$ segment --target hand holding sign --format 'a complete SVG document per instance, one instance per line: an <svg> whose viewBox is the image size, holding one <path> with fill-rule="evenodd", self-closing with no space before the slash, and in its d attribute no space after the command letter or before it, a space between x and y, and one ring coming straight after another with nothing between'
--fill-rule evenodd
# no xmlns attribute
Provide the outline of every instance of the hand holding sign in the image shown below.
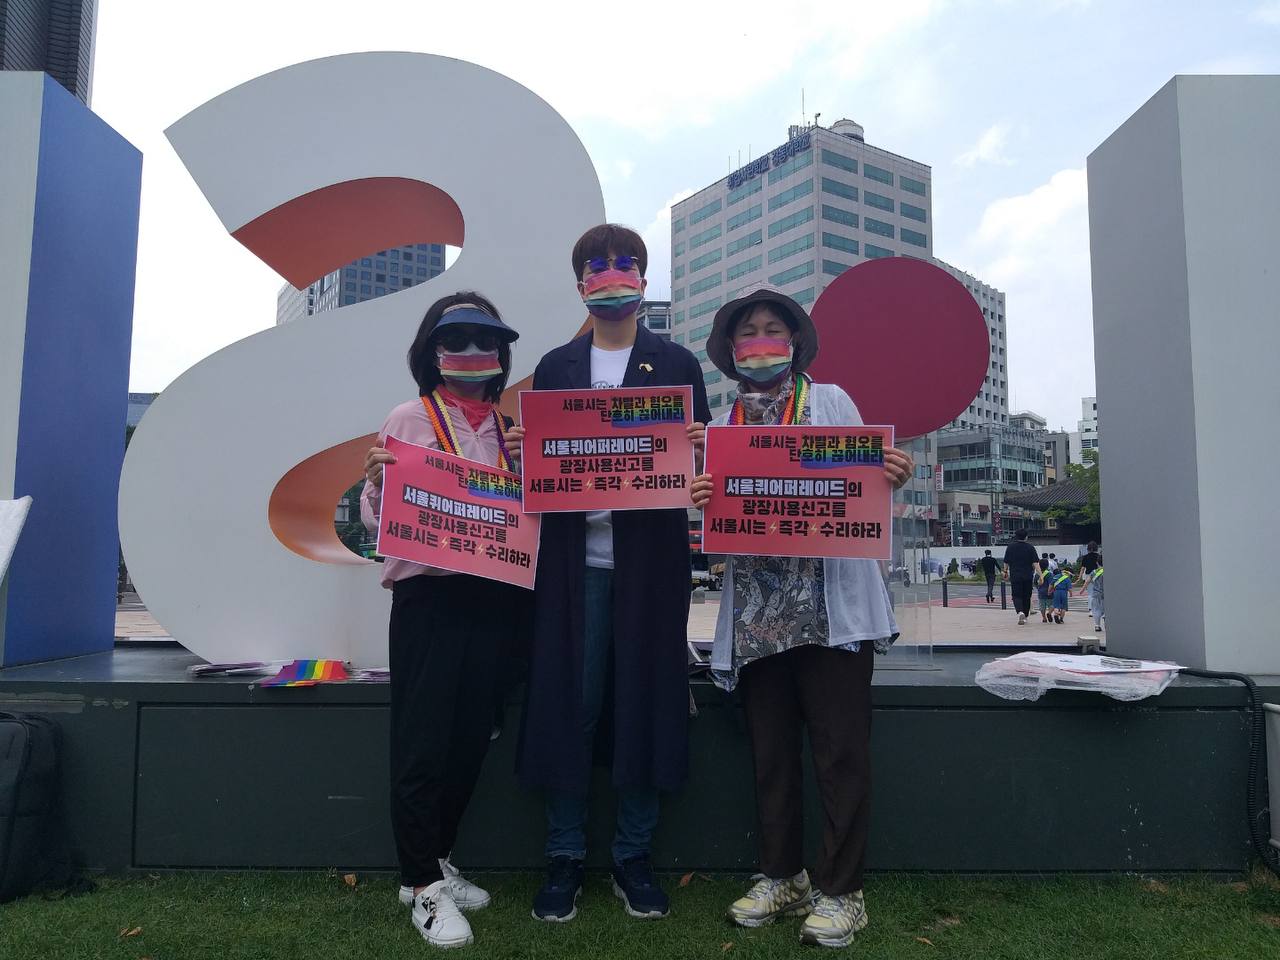
<svg viewBox="0 0 1280 960"><path fill-rule="evenodd" d="M892 488L904 466L897 462L889 472L885 452L892 449L893 432L891 427L728 426L710 428L707 438L708 473L698 477L693 488L694 504L703 508L703 552L744 555L887 559L890 555Z"/></svg>
<svg viewBox="0 0 1280 960"><path fill-rule="evenodd" d="M533 589L539 542L540 517L522 514L520 479L518 475L436 450L416 445L388 436L384 451L392 456L383 469L383 498L379 521L377 553L454 572L474 575Z"/></svg>
<svg viewBox="0 0 1280 960"><path fill-rule="evenodd" d="M701 425L693 423L691 387L685 386L583 390L524 391L520 395L521 420L525 427L523 475L525 480L524 508L528 513L605 510L668 509L687 507Z"/></svg>

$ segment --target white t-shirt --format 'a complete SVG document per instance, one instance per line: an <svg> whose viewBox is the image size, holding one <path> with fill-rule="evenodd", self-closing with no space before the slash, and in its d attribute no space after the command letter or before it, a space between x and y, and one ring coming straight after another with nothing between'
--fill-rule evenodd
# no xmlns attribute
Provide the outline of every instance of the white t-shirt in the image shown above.
<svg viewBox="0 0 1280 960"><path fill-rule="evenodd" d="M586 566L595 568L613 569L613 531L610 511L593 511L586 514ZM633 347L617 350L605 350L593 345L591 349L590 374L592 389L609 389L621 387Z"/></svg>

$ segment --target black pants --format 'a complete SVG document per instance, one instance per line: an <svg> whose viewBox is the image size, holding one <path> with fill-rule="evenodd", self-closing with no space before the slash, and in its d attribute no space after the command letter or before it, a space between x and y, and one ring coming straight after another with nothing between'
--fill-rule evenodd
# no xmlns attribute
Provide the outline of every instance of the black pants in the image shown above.
<svg viewBox="0 0 1280 960"><path fill-rule="evenodd" d="M1031 580L1011 580L1011 591L1015 611L1020 614L1030 615L1031 599L1033 585Z"/></svg>
<svg viewBox="0 0 1280 960"><path fill-rule="evenodd" d="M760 870L769 878L786 878L799 873L803 865L802 727L807 727L818 787L824 812L822 843L812 879L824 894L838 896L862 890L869 825L871 780L870 745L873 644L867 641L856 654L811 644L757 660L743 667L740 684L753 751L759 831Z"/></svg>
<svg viewBox="0 0 1280 960"><path fill-rule="evenodd" d="M394 583L389 633L391 713L390 758L391 817L403 885L424 886L442 878L438 860L449 856L488 748L493 716L494 676L502 637L514 629L508 592L516 589L468 575L421 576Z"/></svg>
<svg viewBox="0 0 1280 960"><path fill-rule="evenodd" d="M988 602L992 602L994 598L994 593L995 579L993 575L987 575L986 580L987 588L986 599Z"/></svg>

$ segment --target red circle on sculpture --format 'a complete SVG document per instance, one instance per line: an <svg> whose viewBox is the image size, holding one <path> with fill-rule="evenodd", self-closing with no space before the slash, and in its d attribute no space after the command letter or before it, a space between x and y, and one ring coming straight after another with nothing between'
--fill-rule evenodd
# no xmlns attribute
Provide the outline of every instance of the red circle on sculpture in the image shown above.
<svg viewBox="0 0 1280 960"><path fill-rule="evenodd" d="M920 260L894 257L866 261L840 274L821 294L810 313L821 340L819 352L809 371L815 382L837 383L852 397L866 425L893 424L896 439L916 437L942 427L963 414L979 392L988 373L990 338L981 309L964 285L936 265Z"/></svg>

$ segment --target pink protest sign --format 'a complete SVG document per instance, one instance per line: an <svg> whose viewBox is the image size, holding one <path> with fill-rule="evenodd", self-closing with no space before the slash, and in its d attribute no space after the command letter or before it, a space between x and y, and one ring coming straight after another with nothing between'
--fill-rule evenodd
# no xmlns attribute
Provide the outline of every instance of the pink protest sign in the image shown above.
<svg viewBox="0 0 1280 960"><path fill-rule="evenodd" d="M687 386L643 387L602 390L521 391L520 398L521 422L527 432L523 442L524 509L531 513L546 512L688 508L695 456L685 429L693 419L691 387Z"/></svg>
<svg viewBox="0 0 1280 960"><path fill-rule="evenodd" d="M709 554L890 559L892 488L884 473L883 449L893 446L893 427L719 426L707 428L706 467L715 488L703 516L702 551Z"/></svg>
<svg viewBox="0 0 1280 960"><path fill-rule="evenodd" d="M386 449L396 455L397 461L384 467L383 492L377 543L378 554L504 582L532 590L538 554L540 518L521 512L521 478L516 474L387 436Z"/></svg>

